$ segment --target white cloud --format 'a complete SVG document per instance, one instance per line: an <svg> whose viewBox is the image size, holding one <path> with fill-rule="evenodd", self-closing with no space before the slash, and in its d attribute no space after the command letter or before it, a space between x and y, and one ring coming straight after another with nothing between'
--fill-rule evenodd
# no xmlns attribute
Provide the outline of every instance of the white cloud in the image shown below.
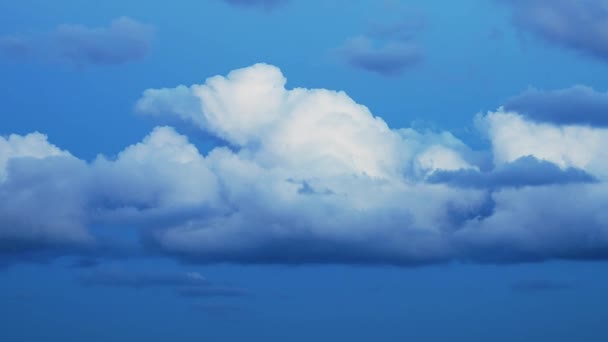
<svg viewBox="0 0 608 342"><path fill-rule="evenodd" d="M511 162L521 157L532 155L538 159L552 162L563 168L574 167L582 169L596 176L604 178L608 177L608 129L577 125L557 125L545 123L537 123L527 120L522 116L513 112L505 112L501 108L496 112L492 112L483 117L478 117L478 123L487 134L492 143L495 164Z"/></svg>
<svg viewBox="0 0 608 342"><path fill-rule="evenodd" d="M90 243L91 238L86 229L82 207L85 164L68 153L49 143L45 134L33 133L23 136L11 135L7 138L0 137L0 254L6 252L35 249L52 245L70 246Z"/></svg>
<svg viewBox="0 0 608 342"><path fill-rule="evenodd" d="M358 104L344 93L321 89L285 88L286 80L277 67L258 63L251 67L233 71L227 77L217 76L208 79L205 84L188 87L181 86L173 89L146 90L136 106L141 113L152 115L174 115L193 124L245 150L263 166L287 168L296 176L321 177L336 174L365 174L372 177L385 178L400 177L412 157L399 132L390 129L381 118L373 116L365 106ZM467 167L466 162L458 161L451 153L451 147L439 145L433 148L444 151L425 157L425 164L435 161L436 167ZM410 135L409 139L421 139L423 135ZM453 160L451 165L445 164L448 154ZM195 104L199 104L198 111Z"/></svg>
<svg viewBox="0 0 608 342"><path fill-rule="evenodd" d="M216 176L210 171L204 158L185 136L178 134L170 127L157 127L140 143L129 146L119 153L116 159L109 159L101 155L92 163L92 171L95 176L96 193L104 198L118 200L125 208L129 206L155 208L178 207L188 205L197 205L203 203L216 203L218 195L218 186Z"/></svg>
<svg viewBox="0 0 608 342"><path fill-rule="evenodd" d="M23 136L12 134L6 138L0 136L0 181L4 180L6 176L6 169L8 161L13 158L28 157L42 159L51 156L69 155L69 153L61 150L57 147L49 143L46 135L36 132Z"/></svg>
<svg viewBox="0 0 608 342"><path fill-rule="evenodd" d="M147 238L145 247L201 262L284 263L329 262L414 264L452 259L507 260L562 258L599 258L608 245L606 229L608 222L601 205L608 195L604 183L531 186L519 181L516 189L508 185L470 188L427 183L428 176L439 171L480 170L474 151L448 132L419 132L409 128L394 129L344 93L321 89L285 88L286 79L276 67L260 64L231 72L227 77L216 76L197 86L146 90L136 106L140 112L154 116L174 116L226 141L226 146L218 146L204 156L185 136L168 127L157 127L141 142L127 147L114 158L100 156L89 165L47 143L43 136L37 135L0 140L0 148L6 180L0 183L0 196L22 199L12 217L21 235L11 234L12 240L34 241L29 232L36 230L60 239L70 226L87 236L86 226L97 223L134 226ZM601 179L605 176L605 130L589 127L536 124L517 114L499 110L476 119L490 140L495 164L500 166L530 155L565 168L577 167ZM35 156L26 164L8 161L19 149ZM29 219L33 210L43 210L39 220ZM7 236L7 227L0 224L0 241ZM566 208L556 214L553 208Z"/></svg>

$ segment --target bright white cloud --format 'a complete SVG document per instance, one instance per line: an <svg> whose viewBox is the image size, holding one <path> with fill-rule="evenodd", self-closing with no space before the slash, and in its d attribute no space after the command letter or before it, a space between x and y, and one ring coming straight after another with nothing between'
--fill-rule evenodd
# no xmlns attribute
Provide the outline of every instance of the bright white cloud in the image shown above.
<svg viewBox="0 0 608 342"><path fill-rule="evenodd" d="M582 169L596 176L604 178L608 177L608 129L577 125L556 125L544 123L537 123L527 120L522 116L513 112L505 112L499 109L499 111L490 113L483 117L478 117L478 123L487 134L492 143L495 163L500 164L513 161L523 156L533 156L538 159L552 162L563 168L574 167Z"/></svg>
<svg viewBox="0 0 608 342"><path fill-rule="evenodd" d="M208 79L205 84L188 87L181 86L173 89L146 90L136 106L141 113L152 115L173 115L195 124L201 128L245 150L261 164L267 167L288 168L296 176L320 177L336 174L365 174L372 177L387 178L400 177L413 157L400 133L390 129L382 119L374 116L365 106L358 104L344 93L321 89L285 88L286 80L278 68L264 64L257 64L251 67L233 71L227 77L217 76ZM447 167L451 169L459 167L468 167L464 161L456 161L450 146L437 145L434 149L442 152L429 153L425 158L424 164L433 163L434 168ZM421 139L422 135L410 135L409 140Z"/></svg>
<svg viewBox="0 0 608 342"><path fill-rule="evenodd" d="M146 90L136 106L141 113L156 116L171 116L189 123L227 142L204 155L184 136L169 127L157 127L141 142L127 147L114 158L100 156L89 165L47 143L41 134L0 140L0 154L7 180L0 182L0 194L6 198L30 199L18 203L12 217L21 235L9 235L14 240L25 241L35 229L55 238L66 233L56 227L75 227L86 236L86 226L97 223L137 226L146 238L146 247L184 258L205 262L280 263L328 262L413 264L452 259L507 260L588 257L602 257L602 250L608 247L607 233L608 217L601 208L608 194L604 183L567 183L535 182L543 186L528 186L521 182L511 182L519 187L459 187L426 181L437 172L482 172L474 152L450 133L419 132L409 128L394 129L342 92L321 89L285 88L286 80L277 67L261 64L216 76L197 86ZM564 168L580 168L578 176L586 172L602 180L605 175L605 131L593 127L561 126L534 123L517 114L499 111L478 117L477 122L491 142L495 165L506 165L528 155ZM19 153L32 155L25 164L14 161ZM38 221L30 219L32 207L44 213ZM0 225L0 240L7 236L7 225ZM553 214L553 207L568 208ZM516 165L537 165L530 161ZM24 177L35 171L36 177Z"/></svg>

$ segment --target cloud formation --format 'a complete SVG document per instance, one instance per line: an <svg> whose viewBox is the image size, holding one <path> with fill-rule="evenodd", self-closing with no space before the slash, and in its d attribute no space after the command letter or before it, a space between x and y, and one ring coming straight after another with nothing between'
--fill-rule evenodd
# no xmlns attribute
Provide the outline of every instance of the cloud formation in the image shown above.
<svg viewBox="0 0 608 342"><path fill-rule="evenodd" d="M30 57L36 59L66 63L79 67L90 65L114 65L127 63L143 59L149 52L154 32L152 27L127 17L121 17L114 20L106 27L91 28L80 25L64 24L60 25L52 31L32 36L22 36L16 35L0 37L0 52L12 57L19 58Z"/></svg>
<svg viewBox="0 0 608 342"><path fill-rule="evenodd" d="M522 30L533 34L549 43L576 51L588 56L604 61L608 61L608 12L608 0L580 0L576 1L566 0L498 0L512 7L513 14L512 20L516 27Z"/></svg>
<svg viewBox="0 0 608 342"><path fill-rule="evenodd" d="M5 138L0 137L0 255L13 253L47 249L49 247L74 248L87 245L93 241L86 227L82 202L86 195L85 191L86 163L49 143L46 136L39 133L33 133L25 136L11 135Z"/></svg>
<svg viewBox="0 0 608 342"><path fill-rule="evenodd" d="M582 85L578 85L570 88L550 91L546 91L535 89L530 89L517 96L510 99L505 105L506 110L520 113L535 121L569 125L586 125L608 127L608 93L603 93L596 91L592 88Z"/></svg>
<svg viewBox="0 0 608 342"><path fill-rule="evenodd" d="M184 136L171 127L157 127L139 143L127 147L115 157L100 156L89 164L48 143L43 135L13 136L0 142L0 194L13 201L0 201L0 211L19 200L11 213L12 225L0 224L0 239L6 246L42 240L48 244L36 247L60 250L65 243L96 245L97 238L90 225L127 225L138 229L143 248L150 253L172 256L190 262L277 263L281 264L330 263L416 265L454 260L485 262L513 262L558 259L604 259L608 257L608 217L604 212L608 197L608 129L570 124L539 123L519 113L502 109L476 117L477 128L490 140L490 151L474 151L449 132L416 131L410 128L393 128L344 93L325 89L286 88L287 80L276 66L258 64L193 85L144 91L135 108L143 115L178 118L219 139L220 145L204 155ZM32 209L43 213L32 219Z"/></svg>

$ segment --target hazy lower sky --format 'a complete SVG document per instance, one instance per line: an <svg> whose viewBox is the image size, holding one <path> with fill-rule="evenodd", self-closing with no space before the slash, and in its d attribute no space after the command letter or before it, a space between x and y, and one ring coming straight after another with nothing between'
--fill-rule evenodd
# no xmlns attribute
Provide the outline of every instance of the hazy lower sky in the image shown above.
<svg viewBox="0 0 608 342"><path fill-rule="evenodd" d="M0 2L0 309L0 341L407 341L606 341L608 229L608 0L319 1L308 0L105 1L101 2L24 0Z"/></svg>

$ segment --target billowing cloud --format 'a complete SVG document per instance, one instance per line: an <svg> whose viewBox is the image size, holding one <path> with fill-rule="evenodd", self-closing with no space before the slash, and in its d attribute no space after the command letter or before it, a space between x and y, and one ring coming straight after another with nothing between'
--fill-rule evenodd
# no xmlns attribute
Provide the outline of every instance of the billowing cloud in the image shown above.
<svg viewBox="0 0 608 342"><path fill-rule="evenodd" d="M85 174L86 164L64 151L49 143L46 136L39 133L33 133L25 136L11 135L6 138L0 137L0 255L18 252L41 250L54 247L68 248L85 245L91 242L91 237L86 228L82 200L86 195L84 187L86 183Z"/></svg>
<svg viewBox="0 0 608 342"><path fill-rule="evenodd" d="M0 52L17 58L30 57L50 61L64 62L79 67L89 65L111 65L122 64L142 59L148 54L153 36L153 28L127 17L121 17L112 21L109 26L92 28L80 25L62 24L52 31L31 36L24 36L16 35L0 37Z"/></svg>
<svg viewBox="0 0 608 342"><path fill-rule="evenodd" d="M517 28L531 33L552 44L573 50L604 61L608 61L608 0L580 0L576 1L566 0L498 0L511 6L513 11L513 21Z"/></svg>
<svg viewBox="0 0 608 342"><path fill-rule="evenodd" d="M477 126L490 141L490 151L474 151L450 133L395 129L344 93L323 89L286 88L287 80L276 66L258 64L190 86L146 90L135 106L142 115L180 119L219 139L220 145L203 155L186 137L170 127L157 127L139 143L129 146L113 158L101 156L88 164L53 146L39 135L8 137L0 147L1 174L0 195L21 200L11 219L18 225L0 225L0 236L10 236L11 241L38 241L39 237L75 243L98 243L93 226L122 225L138 231L144 251L192 262L277 263L284 264L335 263L415 265L452 260L487 262L507 262L555 259L603 259L608 257L608 218L603 207L608 203L607 164L608 129L570 124L539 123L517 112L501 109L476 117ZM211 290L189 291L183 285L184 296L211 296ZM40 207L43 215L30 218L31 209Z"/></svg>
<svg viewBox="0 0 608 342"><path fill-rule="evenodd" d="M578 85L570 88L550 91L546 91L535 89L530 89L517 96L510 99L505 105L506 110L520 113L535 121L569 125L575 124L608 127L608 93L597 92L592 88L586 86Z"/></svg>

